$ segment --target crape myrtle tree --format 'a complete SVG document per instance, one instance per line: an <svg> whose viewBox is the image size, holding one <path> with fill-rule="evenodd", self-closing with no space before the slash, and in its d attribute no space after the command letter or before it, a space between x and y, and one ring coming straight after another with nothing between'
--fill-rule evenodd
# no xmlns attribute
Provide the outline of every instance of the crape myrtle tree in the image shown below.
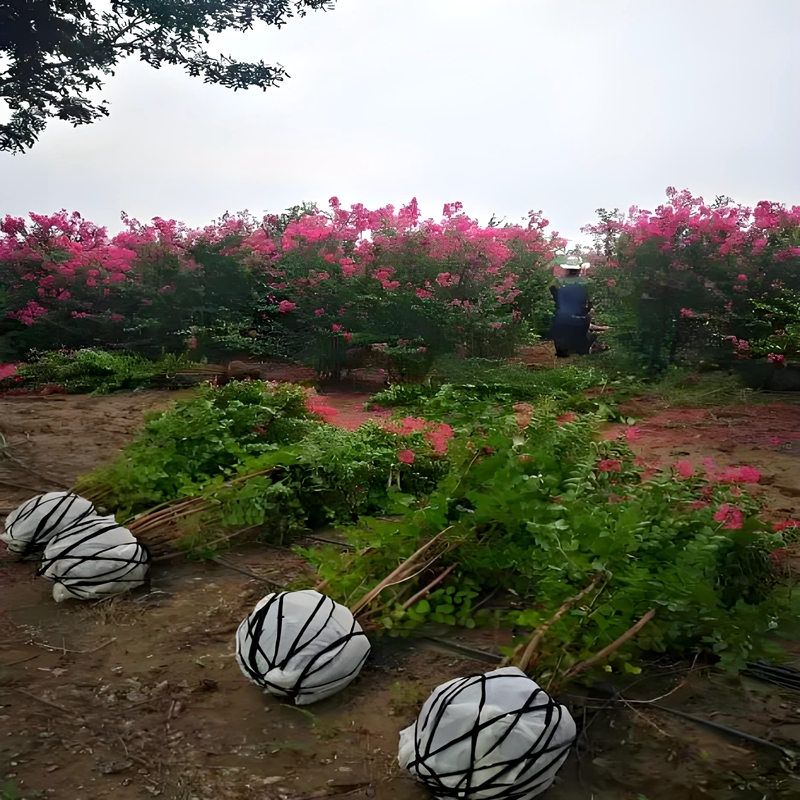
<svg viewBox="0 0 800 800"><path fill-rule="evenodd" d="M207 50L210 34L229 30L248 31L257 21L280 27L294 16L305 16L308 10L331 10L336 0L113 0L109 3L93 3L86 0L0 0L0 96L11 116L0 117L0 150L20 153L32 147L50 119L59 118L75 125L88 124L109 113L107 102L89 96L102 87L105 76L113 74L118 63L125 57L136 56L156 69L165 64L182 66L190 75L236 90L256 87L266 90L289 77L282 65L242 62L226 55L214 56Z"/></svg>

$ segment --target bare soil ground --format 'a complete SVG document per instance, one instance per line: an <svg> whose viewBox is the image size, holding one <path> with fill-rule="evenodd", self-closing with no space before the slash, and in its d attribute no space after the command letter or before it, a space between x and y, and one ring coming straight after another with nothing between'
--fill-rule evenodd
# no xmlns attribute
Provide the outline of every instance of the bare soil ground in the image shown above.
<svg viewBox="0 0 800 800"><path fill-rule="evenodd" d="M238 623L267 590L266 584L215 562L172 561L153 566L152 590L96 604L53 603L50 583L34 577L35 565L15 561L0 551L0 798L75 800L141 800L157 796L169 800L286 800L340 796L421 800L429 795L396 770L395 759L399 731L411 721L431 688L452 677L491 668L487 657L457 655L445 641L448 635L491 655L508 632L436 632L432 640L375 637L373 655L358 681L338 696L300 711L264 694L241 674L233 657L233 636ZM578 746L547 796L549 800L755 800L800 797L800 779L780 765L779 753L660 712L645 704L622 706L573 691L565 698L583 731ZM143 392L106 397L62 396L0 399L0 427L16 460L0 459L0 516L36 492L71 485L79 474L111 459L141 426L143 411L165 405L180 393ZM658 409L640 400L642 438L634 444L647 459L716 458L721 465L748 463L764 471L768 498L785 515L797 514L797 450L800 433L798 409L787 406L731 407L694 412ZM800 750L800 696L748 679L662 662L625 691L628 698L650 699L669 692L683 676L684 684L661 703ZM293 581L307 567L288 550L244 545L228 556L232 562L280 585ZM326 402L340 409L339 423L349 427L370 415L360 409L365 396L326 396Z"/></svg>

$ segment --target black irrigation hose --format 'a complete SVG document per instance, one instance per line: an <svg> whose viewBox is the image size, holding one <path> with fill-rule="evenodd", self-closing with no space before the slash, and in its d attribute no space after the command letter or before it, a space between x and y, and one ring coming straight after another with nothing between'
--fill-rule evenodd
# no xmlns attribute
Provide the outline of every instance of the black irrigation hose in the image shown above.
<svg viewBox="0 0 800 800"><path fill-rule="evenodd" d="M743 674L761 681L797 691L800 691L800 671L791 667L774 665L766 661L762 661L755 663L749 663Z"/></svg>
<svg viewBox="0 0 800 800"><path fill-rule="evenodd" d="M655 708L662 711L691 721L701 725L751 742L780 752L785 756L791 758L795 758L796 754L790 749L777 744L729 727L715 722L674 709L659 705L651 702L650 707Z"/></svg>
<svg viewBox="0 0 800 800"><path fill-rule="evenodd" d="M790 749L769 741L707 719L654 703L648 702L643 705L688 720L700 725L753 743L771 749L776 750L786 757L792 760L797 759L797 754ZM592 688L596 694L603 695L608 698L607 702L613 702L627 704L628 700L620 695L614 688L606 684L595 684Z"/></svg>

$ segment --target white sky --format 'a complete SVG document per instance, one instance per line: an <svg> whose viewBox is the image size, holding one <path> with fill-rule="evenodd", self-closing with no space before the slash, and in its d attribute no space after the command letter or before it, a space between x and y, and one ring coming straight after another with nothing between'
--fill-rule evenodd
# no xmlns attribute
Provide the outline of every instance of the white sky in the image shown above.
<svg viewBox="0 0 800 800"><path fill-rule="evenodd" d="M237 92L206 85L173 67L156 71L136 61L126 61L106 84L105 97L112 102L111 117L80 129L53 121L30 154L0 154L0 213L52 212L64 207L117 230L121 209L142 220L158 215L201 226L227 210L278 211L307 199L323 204L334 194L345 204L400 205L416 195L424 216L439 216L444 202L462 200L468 213L485 222L493 212L515 222L530 209L542 209L554 229L574 239L599 207L656 206L663 198L666 185L687 188L709 200L721 193L751 205L762 198L800 204L800 47L800 0L338 0L335 11L294 20L280 31L264 27L248 34L217 37L214 51L284 65L292 77L276 90Z"/></svg>

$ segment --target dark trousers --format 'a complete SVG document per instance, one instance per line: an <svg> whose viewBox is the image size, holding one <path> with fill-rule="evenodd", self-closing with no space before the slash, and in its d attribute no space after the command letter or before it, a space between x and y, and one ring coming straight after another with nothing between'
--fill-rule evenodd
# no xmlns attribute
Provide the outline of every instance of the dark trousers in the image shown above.
<svg viewBox="0 0 800 800"><path fill-rule="evenodd" d="M554 320L551 331L551 335L554 342L557 357L564 358L573 355L584 355L589 354L591 347L597 340L597 334L589 334L589 317L572 317L565 319L561 319L557 316Z"/></svg>

